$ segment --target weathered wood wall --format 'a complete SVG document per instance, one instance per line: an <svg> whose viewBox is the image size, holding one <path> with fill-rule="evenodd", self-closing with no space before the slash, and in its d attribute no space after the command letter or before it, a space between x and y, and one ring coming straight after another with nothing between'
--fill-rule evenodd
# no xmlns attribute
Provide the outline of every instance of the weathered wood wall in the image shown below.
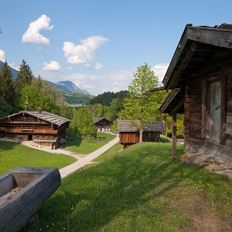
<svg viewBox="0 0 232 232"><path fill-rule="evenodd" d="M139 132L120 132L119 135L120 139L120 143L123 144L134 144L139 142Z"/></svg>
<svg viewBox="0 0 232 232"><path fill-rule="evenodd" d="M226 81L227 91L227 95L226 100L227 98L226 109L226 122L225 139L225 143L228 145L232 145L232 71L230 68L226 74Z"/></svg>
<svg viewBox="0 0 232 232"><path fill-rule="evenodd" d="M221 143L229 146L232 145L232 70L229 66L228 68L222 67L219 69L215 69L206 73L200 73L193 78L190 78L186 81L185 92L184 111L185 109L184 119L185 129L184 133L185 137L185 151L188 152L189 150L189 141L192 139L205 139L208 129L206 123L206 118L208 113L206 107L205 102L207 97L205 92L206 90L205 83L208 78L217 77L222 81L222 101L225 101L225 108L222 103L222 121L226 122L222 124L222 128L220 132L222 135ZM223 88L223 79L225 81L225 85Z"/></svg>
<svg viewBox="0 0 232 232"><path fill-rule="evenodd" d="M185 149L188 150L189 140L192 138L202 138L202 81L200 77L194 79L194 81L188 81L185 88L185 93L184 110L185 114L184 115L184 127L185 145Z"/></svg>
<svg viewBox="0 0 232 232"><path fill-rule="evenodd" d="M160 133L156 132L143 132L142 138L143 142L159 142L160 140Z"/></svg>

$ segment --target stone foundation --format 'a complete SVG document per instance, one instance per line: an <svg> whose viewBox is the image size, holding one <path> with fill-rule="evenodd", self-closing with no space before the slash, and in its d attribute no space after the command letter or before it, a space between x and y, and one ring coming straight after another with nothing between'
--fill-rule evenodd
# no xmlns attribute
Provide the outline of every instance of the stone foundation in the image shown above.
<svg viewBox="0 0 232 232"><path fill-rule="evenodd" d="M183 154L181 158L182 162L186 163L190 163L197 164L204 167L209 170L218 174L226 175L227 176L232 179L232 147L229 147L225 145L217 144L214 143L206 140L195 140L186 144L184 156Z"/></svg>

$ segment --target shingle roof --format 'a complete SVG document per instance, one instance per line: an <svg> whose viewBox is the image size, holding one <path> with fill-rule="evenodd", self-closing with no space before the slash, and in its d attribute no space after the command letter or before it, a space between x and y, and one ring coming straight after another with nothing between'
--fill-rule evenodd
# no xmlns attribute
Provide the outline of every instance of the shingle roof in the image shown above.
<svg viewBox="0 0 232 232"><path fill-rule="evenodd" d="M94 120L94 124L97 123L102 120L105 120L109 121L107 118L103 117L96 117L92 120Z"/></svg>
<svg viewBox="0 0 232 232"><path fill-rule="evenodd" d="M154 123L150 123L145 125L143 129L144 132L162 132L164 131L166 126L164 122L156 122Z"/></svg>
<svg viewBox="0 0 232 232"><path fill-rule="evenodd" d="M118 120L118 131L121 132L137 132L139 131L138 124L139 126L139 121L135 120Z"/></svg>
<svg viewBox="0 0 232 232"><path fill-rule="evenodd" d="M138 132L139 130L139 121L137 120L118 120L118 131L121 132ZM146 132L161 132L165 130L165 123L163 122L156 122L147 124L143 127L143 131Z"/></svg>
<svg viewBox="0 0 232 232"><path fill-rule="evenodd" d="M0 119L12 118L10 117L16 116L22 114L26 114L37 118L48 122L58 126L64 125L63 124L71 121L67 119L58 115L53 114L49 112L43 111L21 111L17 113L15 113L13 114Z"/></svg>

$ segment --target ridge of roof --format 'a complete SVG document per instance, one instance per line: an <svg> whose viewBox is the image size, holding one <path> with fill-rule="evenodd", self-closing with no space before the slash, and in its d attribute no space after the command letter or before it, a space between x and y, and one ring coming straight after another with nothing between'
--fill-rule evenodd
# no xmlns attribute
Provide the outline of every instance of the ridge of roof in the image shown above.
<svg viewBox="0 0 232 232"><path fill-rule="evenodd" d="M48 122L56 125L59 126L63 125L65 123L70 122L70 120L61 116L45 111L21 111L4 117L2 118L0 118L1 121L1 119L12 118L10 117L16 116L22 114L27 114L29 115L37 118Z"/></svg>

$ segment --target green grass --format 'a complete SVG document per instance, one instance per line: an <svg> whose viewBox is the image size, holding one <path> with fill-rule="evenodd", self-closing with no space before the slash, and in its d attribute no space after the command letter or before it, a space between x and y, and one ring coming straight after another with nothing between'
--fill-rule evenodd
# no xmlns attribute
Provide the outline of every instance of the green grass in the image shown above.
<svg viewBox="0 0 232 232"><path fill-rule="evenodd" d="M85 168L64 179L61 186L58 190L43 206L39 212L40 224L38 228L32 231L47 231L51 232L62 231L77 232L110 231L127 232L136 231L146 232L197 231L223 231L232 231L232 224L231 220L232 214L232 181L220 176L215 175L197 166L185 165L181 164L178 160L173 160L170 156L171 144L164 144L145 143L134 145L123 151L119 152L122 148L119 144L114 147L98 159L99 162ZM180 155L183 150L183 146L178 146L178 154Z"/></svg>
<svg viewBox="0 0 232 232"><path fill-rule="evenodd" d="M26 147L22 145L10 142L0 141L0 174L4 173L5 172L10 169L20 166L27 166L52 167L56 167L60 168L70 164L76 160L74 158L62 155L56 155Z"/></svg>
<svg viewBox="0 0 232 232"><path fill-rule="evenodd" d="M76 138L68 141L66 148L67 149L74 152L81 154L87 154L92 152L96 150L107 143L111 140L115 138L115 135L113 135L105 133L98 133L96 139L86 139Z"/></svg>

